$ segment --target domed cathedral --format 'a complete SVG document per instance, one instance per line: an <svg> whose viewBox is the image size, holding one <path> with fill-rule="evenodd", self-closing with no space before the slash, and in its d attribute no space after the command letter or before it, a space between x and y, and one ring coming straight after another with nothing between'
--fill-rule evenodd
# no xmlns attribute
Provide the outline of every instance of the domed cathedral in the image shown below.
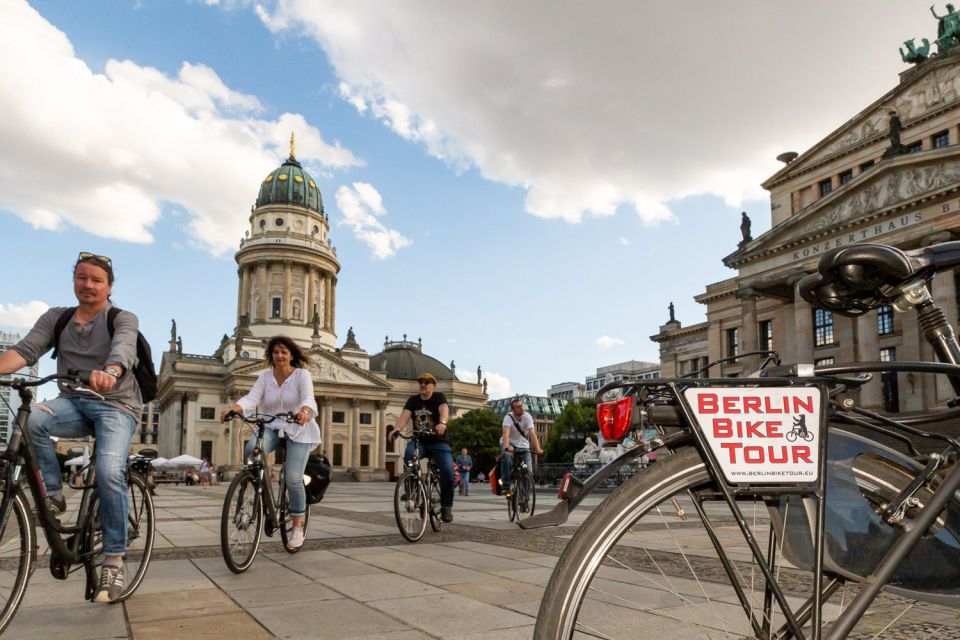
<svg viewBox="0 0 960 640"><path fill-rule="evenodd" d="M452 417L486 405L486 395L480 383L459 382L451 369L422 352L422 342L386 341L383 352L371 357L359 344L351 327L341 348L337 348L336 317L336 284L341 266L329 236L329 220L324 210L322 195L313 179L296 158L293 135L288 159L264 178L249 217L250 225L235 256L238 266L237 318L232 334L224 334L216 351L210 355L184 353L182 336L173 320L168 350L162 356L159 375L160 455L169 459L186 453L234 471L242 462L242 448L252 431L237 420L221 425L218 415L249 391L259 375L267 368L265 345L272 336L285 335L297 342L309 356L323 442L319 448L326 451L337 473L361 480L386 479L400 469L399 453L393 447L387 452L386 429L397 420L408 397L417 391L416 376L429 371L440 381L437 388L447 396Z"/></svg>

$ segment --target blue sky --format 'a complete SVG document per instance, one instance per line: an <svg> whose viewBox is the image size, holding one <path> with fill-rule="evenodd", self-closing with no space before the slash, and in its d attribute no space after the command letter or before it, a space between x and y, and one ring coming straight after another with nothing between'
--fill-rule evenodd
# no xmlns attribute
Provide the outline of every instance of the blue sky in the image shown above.
<svg viewBox="0 0 960 640"><path fill-rule="evenodd" d="M0 326L23 332L45 305L71 304L70 267L81 249L109 255L116 264L115 304L135 311L156 352L163 349L175 316L187 352L209 354L235 323L236 267L233 256L262 178L284 159L290 130L297 131L297 152L323 193L342 267L337 292L337 329L341 344L350 325L369 353L379 352L384 336L422 338L425 351L465 373L482 365L494 394L544 393L551 384L588 376L598 366L631 359L657 361L657 346L648 339L666 319L670 300L684 325L704 320L703 308L691 299L709 283L735 275L719 262L739 241L739 210L751 214L755 236L769 227L769 204L758 184L777 170L776 153L804 150L894 86L904 66L895 50L906 37L934 37L937 25L923 2L743 2L732 8L615 1L594 9L575 2L531 2L518 5L434 3L185 1L31 2L4 0L0 27L0 217L7 273L0 291ZM344 198L352 192L376 193L374 200Z"/></svg>

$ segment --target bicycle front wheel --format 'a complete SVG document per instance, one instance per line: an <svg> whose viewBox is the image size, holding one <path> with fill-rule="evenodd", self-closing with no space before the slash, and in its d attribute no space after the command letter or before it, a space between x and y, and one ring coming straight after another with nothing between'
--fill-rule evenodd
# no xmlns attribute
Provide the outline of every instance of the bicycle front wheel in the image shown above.
<svg viewBox="0 0 960 640"><path fill-rule="evenodd" d="M435 473L431 473L429 480L429 513L430 525L434 532L439 532L443 525L441 514L441 498L440 477Z"/></svg>
<svg viewBox="0 0 960 640"><path fill-rule="evenodd" d="M253 476L249 471L242 471L232 480L225 497L221 520L221 551L227 567L234 573L242 573L251 566L256 556L262 536L263 505Z"/></svg>
<svg viewBox="0 0 960 640"><path fill-rule="evenodd" d="M289 538L293 529L293 518L290 514L289 509L289 494L285 482L281 486L281 492L279 512L280 528L281 540L286 551L293 555L303 548L303 546L292 548L288 544ZM305 509L302 527L305 538L307 534L310 515L310 506L308 503Z"/></svg>
<svg viewBox="0 0 960 640"><path fill-rule="evenodd" d="M734 579L745 586L752 609L763 611L763 580L760 572L749 567L751 560L735 542L740 534L725 502L704 502L704 518L698 519L699 498L717 498L709 472L697 449L687 448L636 474L610 495L585 521L566 547L547 586L538 615L534 636L538 640L567 640L574 637L633 638L668 625L673 638L724 638L769 637L761 618L750 621L732 586ZM719 537L727 554L735 554L731 579L708 540L705 521ZM756 501L752 512L749 505L739 504L747 518L762 523L767 515L762 501ZM767 626L776 630L780 621L772 618Z"/></svg>
<svg viewBox="0 0 960 640"><path fill-rule="evenodd" d="M420 540L425 532L427 521L427 493L422 481L411 471L405 471L396 483L394 502L396 521L401 534L409 542L416 542Z"/></svg>
<svg viewBox="0 0 960 640"><path fill-rule="evenodd" d="M156 524L153 501L145 481L138 473L128 472L127 477L128 490L127 499L128 503L126 552L123 563L123 580L124 588L119 598L111 603L120 602L130 597L142 583L150 562L154 545ZM94 498L90 503L90 549L93 558L102 561L102 533L99 515L99 498Z"/></svg>
<svg viewBox="0 0 960 640"><path fill-rule="evenodd" d="M528 517L534 515L536 500L536 494L535 485L532 474L527 473L521 482L523 489L523 495L518 507L520 513Z"/></svg>
<svg viewBox="0 0 960 640"><path fill-rule="evenodd" d="M35 530L32 515L23 492L19 487L13 490L5 527L0 533L0 599L4 603L0 615L0 634L4 631L16 613L24 595L30 575L34 548L36 544L34 537Z"/></svg>

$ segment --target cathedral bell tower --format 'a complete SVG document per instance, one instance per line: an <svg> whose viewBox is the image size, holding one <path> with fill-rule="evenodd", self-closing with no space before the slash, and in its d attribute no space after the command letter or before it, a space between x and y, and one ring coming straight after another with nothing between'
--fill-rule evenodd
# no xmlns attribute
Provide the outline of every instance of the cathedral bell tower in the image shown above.
<svg viewBox="0 0 960 640"><path fill-rule="evenodd" d="M333 350L336 343L335 320L335 291L340 264L329 238L329 222L324 210L321 194L313 179L295 158L295 140L291 133L289 159L265 177L250 216L250 227L235 255L239 277L237 335L266 338L281 334L289 336L305 348L317 345Z"/></svg>

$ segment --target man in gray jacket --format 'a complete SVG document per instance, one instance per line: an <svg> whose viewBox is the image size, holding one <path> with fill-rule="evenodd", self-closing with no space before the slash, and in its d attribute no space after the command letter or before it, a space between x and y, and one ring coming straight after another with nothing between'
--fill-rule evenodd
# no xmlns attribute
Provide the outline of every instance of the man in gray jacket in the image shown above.
<svg viewBox="0 0 960 640"><path fill-rule="evenodd" d="M104 561L95 602L111 602L118 598L124 589L122 563L126 552L128 497L125 469L131 438L142 411L141 394L133 374L139 321L134 314L122 310L116 315L112 339L107 325L114 274L110 258L83 252L78 256L73 275L74 291L79 304L58 339L57 373L65 374L70 369L91 371L89 387L103 396L103 401L84 393L61 388L61 394L55 400L35 405L28 423L51 509L56 514L64 512L66 507L59 464L50 437L80 438L93 434L96 442L96 480L100 503ZM54 346L56 320L69 309L55 306L43 314L24 339L0 356L0 375L31 365Z"/></svg>

